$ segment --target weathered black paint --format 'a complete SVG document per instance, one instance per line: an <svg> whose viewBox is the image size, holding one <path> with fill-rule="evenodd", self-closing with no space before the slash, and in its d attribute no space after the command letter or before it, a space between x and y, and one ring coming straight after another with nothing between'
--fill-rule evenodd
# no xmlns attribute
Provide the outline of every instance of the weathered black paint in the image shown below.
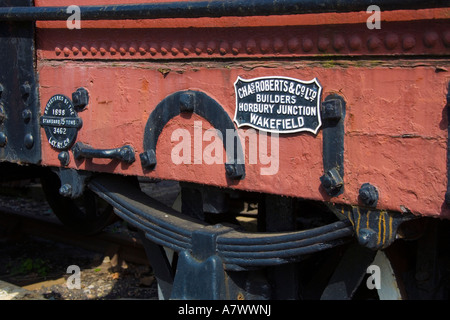
<svg viewBox="0 0 450 320"><path fill-rule="evenodd" d="M366 11L367 7L371 5L377 5L382 10L416 9L438 7L448 7L448 0L433 0L429 1L417 0L382 0L378 1L372 0L355 1L351 0L323 0L319 1L313 0L236 0L234 1L213 1L179 2L144 4L85 6L81 6L81 17L85 20L105 20L138 19L181 18L215 17L234 16L257 16L303 14L311 13L334 12ZM54 7L12 8L0 8L0 21L35 20L66 20L71 14L67 12L67 7Z"/></svg>
<svg viewBox="0 0 450 320"><path fill-rule="evenodd" d="M0 150L0 160L18 163L29 163L38 164L41 160L41 145L39 127L39 104L37 78L35 71L35 57L34 22L0 22ZM0 0L0 6L21 6L26 9L33 4L31 0Z"/></svg>
<svg viewBox="0 0 450 320"><path fill-rule="evenodd" d="M127 145L118 148L110 149L96 149L92 147L81 142L78 142L73 146L72 151L75 159L79 160L85 158L100 158L113 159L121 161L127 164L132 164L135 160L135 154L134 150L131 146Z"/></svg>
<svg viewBox="0 0 450 320"><path fill-rule="evenodd" d="M231 119L222 107L214 100L204 93L192 90L176 92L162 100L151 113L147 122L145 129L143 146L145 151L140 154L141 163L144 168L152 171L156 165L156 149L158 138L166 124L173 118L183 112L195 113L205 119L217 130L222 134L224 148L227 154L227 160L225 167L227 176L232 179L243 179L245 176L245 169L243 149L239 138L234 138L233 146L234 150L227 149L227 132L235 132L235 128Z"/></svg>
<svg viewBox="0 0 450 320"><path fill-rule="evenodd" d="M323 187L329 196L336 196L343 193L344 181L343 183L344 173L344 138L345 132L344 128L345 108L345 101L340 95L332 94L325 98L322 104L322 118L323 124L322 128L323 136L323 160L324 174L320 179Z"/></svg>

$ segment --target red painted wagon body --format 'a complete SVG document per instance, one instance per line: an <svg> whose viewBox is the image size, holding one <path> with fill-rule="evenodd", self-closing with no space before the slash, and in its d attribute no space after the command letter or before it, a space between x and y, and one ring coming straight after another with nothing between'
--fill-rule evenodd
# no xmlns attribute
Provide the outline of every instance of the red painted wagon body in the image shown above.
<svg viewBox="0 0 450 320"><path fill-rule="evenodd" d="M448 129L447 106L449 99L450 9L439 3L406 6L396 10L381 3L374 8L363 4L355 10L310 10L306 12L250 14L197 14L186 8L184 15L153 18L83 18L78 21L74 7L72 19L36 19L35 68L37 80L40 156L38 165L73 172L107 173L123 176L179 181L188 185L219 187L213 190L271 195L282 212L288 198L325 204L343 220L348 219L360 242L373 249L385 249L398 237L397 224L419 217L450 218L446 197L448 185ZM236 153L230 159L224 137L228 132L236 135L233 151L242 152L243 160L237 164ZM71 6L72 1L36 0L35 7ZM110 6L116 3L112 0L79 0L77 6ZM142 5L183 6L183 2L141 0ZM224 259L226 269L241 270L244 265ZM55 97L66 98L71 108L52 103ZM57 113L77 109L72 116ZM90 185L95 192L101 193L94 183ZM70 185L60 173L62 184ZM88 96L87 103L76 104ZM268 227L267 231L286 231ZM120 4L134 4L131 0Z"/></svg>

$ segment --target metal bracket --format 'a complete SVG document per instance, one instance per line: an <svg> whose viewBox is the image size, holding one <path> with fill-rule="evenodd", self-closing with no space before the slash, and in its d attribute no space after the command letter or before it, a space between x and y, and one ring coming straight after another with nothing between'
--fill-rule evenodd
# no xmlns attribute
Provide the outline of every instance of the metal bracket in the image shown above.
<svg viewBox="0 0 450 320"><path fill-rule="evenodd" d="M35 30L33 22L0 22L0 78L0 159L16 163L39 163L41 159L41 145L39 127L39 107L38 88L34 62L35 56ZM0 7L10 6L25 7L33 7L32 0L18 0L12 1L0 0Z"/></svg>
<svg viewBox="0 0 450 320"><path fill-rule="evenodd" d="M130 146L126 145L122 147L113 149L95 149L81 142L77 142L72 149L73 154L74 158L78 160L84 158L103 158L116 159L129 164L134 163L135 159L134 149Z"/></svg>
<svg viewBox="0 0 450 320"><path fill-rule="evenodd" d="M355 206L336 205L335 208L348 218L352 224L359 244L373 250L379 250L387 248L396 240L398 229L402 223L417 218L413 214L405 212L405 213L387 211L383 210L376 210L372 208L366 208Z"/></svg>
<svg viewBox="0 0 450 320"><path fill-rule="evenodd" d="M75 199L81 196L84 192L87 179L92 175L88 172L84 172L66 168L61 168L56 172L59 177L61 182L61 186L59 192L62 196L70 198Z"/></svg>
<svg viewBox="0 0 450 320"><path fill-rule="evenodd" d="M342 193L344 184L343 180L344 174L344 136L345 100L340 96L336 94L331 94L325 98L322 104L321 112L323 123L322 132L323 130L323 159L324 175L320 177L320 180L324 189L328 195L334 197Z"/></svg>
<svg viewBox="0 0 450 320"><path fill-rule="evenodd" d="M222 133L223 144L227 154L227 162L225 166L227 176L232 179L243 179L245 176L245 171L244 156L240 140L233 137L235 143L231 144L227 139L227 130L233 130L235 133L235 127L231 119L222 107L214 100L204 93L196 91L179 91L163 99L156 107L151 114L145 127L144 144L144 152L140 154L141 163L144 168L150 170L154 170L156 163L156 147L158 138L166 124L173 118L181 113L195 113L204 118L216 129ZM228 144L233 146L231 151Z"/></svg>

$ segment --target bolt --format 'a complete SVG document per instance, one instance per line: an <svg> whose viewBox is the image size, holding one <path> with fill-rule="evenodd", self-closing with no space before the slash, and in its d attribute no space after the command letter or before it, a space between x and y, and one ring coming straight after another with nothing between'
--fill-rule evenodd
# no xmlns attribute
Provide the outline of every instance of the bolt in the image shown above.
<svg viewBox="0 0 450 320"><path fill-rule="evenodd" d="M195 108L195 97L194 93L190 92L186 92L186 93L181 94L179 99L180 105L180 112L193 112Z"/></svg>
<svg viewBox="0 0 450 320"><path fill-rule="evenodd" d="M85 108L89 102L89 96L88 91L84 88L79 88L76 90L77 91L72 93L72 100L75 108L81 110Z"/></svg>
<svg viewBox="0 0 450 320"><path fill-rule="evenodd" d="M0 147L2 147L6 146L7 142L7 138L4 132L0 132Z"/></svg>
<svg viewBox="0 0 450 320"><path fill-rule="evenodd" d="M358 241L361 245L366 247L370 249L377 249L377 245L378 239L377 234L374 230L367 228L363 228L359 230L358 235Z"/></svg>
<svg viewBox="0 0 450 320"><path fill-rule="evenodd" d="M31 149L33 147L34 143L34 136L33 138L32 134L26 134L24 138L24 143L27 149Z"/></svg>
<svg viewBox="0 0 450 320"><path fill-rule="evenodd" d="M24 100L28 99L29 96L31 92L31 86L27 83L25 83L20 86L20 91Z"/></svg>
<svg viewBox="0 0 450 320"><path fill-rule="evenodd" d="M64 196L65 197L70 197L72 193L72 186L69 184L65 184L61 186L59 190L60 195Z"/></svg>
<svg viewBox="0 0 450 320"><path fill-rule="evenodd" d="M140 154L141 163L144 168L151 169L152 171L156 165L156 155L154 150L148 150Z"/></svg>
<svg viewBox="0 0 450 320"><path fill-rule="evenodd" d="M331 99L323 101L322 106L322 116L324 120L338 121L341 119L342 115L342 104L341 100L337 99Z"/></svg>
<svg viewBox="0 0 450 320"><path fill-rule="evenodd" d="M121 148L119 152L121 157L123 161L129 164L133 163L135 160L135 155L134 150L132 147L128 146L125 146Z"/></svg>
<svg viewBox="0 0 450 320"><path fill-rule="evenodd" d="M333 195L337 194L339 192L343 185L343 180L339 172L336 168L332 168L332 169L326 172L320 179L321 182L323 187L330 196Z"/></svg>
<svg viewBox="0 0 450 320"><path fill-rule="evenodd" d="M226 163L225 166L225 170L228 177L232 179L241 179L244 175L244 171L243 166L240 165L235 163Z"/></svg>
<svg viewBox="0 0 450 320"><path fill-rule="evenodd" d="M23 118L25 123L28 123L30 120L32 116L32 113L30 109L26 109L24 110L23 110L22 114L22 118Z"/></svg>
<svg viewBox="0 0 450 320"><path fill-rule="evenodd" d="M59 153L58 158L62 166L66 166L68 165L70 161L70 157L68 152L66 151L61 151L63 152Z"/></svg>
<svg viewBox="0 0 450 320"><path fill-rule="evenodd" d="M359 197L363 204L370 207L376 207L378 201L379 195L377 190L376 187L368 183L364 183L361 187L359 191Z"/></svg>

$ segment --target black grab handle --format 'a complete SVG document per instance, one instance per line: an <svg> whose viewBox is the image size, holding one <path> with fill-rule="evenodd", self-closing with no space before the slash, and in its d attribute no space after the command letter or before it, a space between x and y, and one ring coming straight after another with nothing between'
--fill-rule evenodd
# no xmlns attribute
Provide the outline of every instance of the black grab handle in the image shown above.
<svg viewBox="0 0 450 320"><path fill-rule="evenodd" d="M72 151L75 159L88 158L103 158L116 159L129 164L133 163L135 160L135 155L134 150L131 146L127 145L118 148L112 149L95 149L90 146L85 144L81 142L78 142L73 146Z"/></svg>

